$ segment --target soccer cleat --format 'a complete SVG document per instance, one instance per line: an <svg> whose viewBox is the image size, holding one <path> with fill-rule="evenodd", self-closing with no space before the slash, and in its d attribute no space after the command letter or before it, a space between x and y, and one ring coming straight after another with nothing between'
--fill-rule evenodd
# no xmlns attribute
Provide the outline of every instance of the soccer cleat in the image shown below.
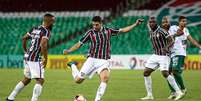
<svg viewBox="0 0 201 101"><path fill-rule="evenodd" d="M13 100L9 100L7 97L5 101L15 101Z"/></svg>
<svg viewBox="0 0 201 101"><path fill-rule="evenodd" d="M176 97L176 93L174 92L172 92L168 98L169 99L174 99Z"/></svg>
<svg viewBox="0 0 201 101"><path fill-rule="evenodd" d="M148 96L141 98L141 100L153 100L154 99L153 96Z"/></svg>
<svg viewBox="0 0 201 101"><path fill-rule="evenodd" d="M72 62L68 62L67 65L67 66L71 67L72 63L73 64L77 65L78 63L74 61L70 61Z"/></svg>
<svg viewBox="0 0 201 101"><path fill-rule="evenodd" d="M180 91L181 92L176 92L176 96L174 100L179 100L184 97L185 94Z"/></svg>

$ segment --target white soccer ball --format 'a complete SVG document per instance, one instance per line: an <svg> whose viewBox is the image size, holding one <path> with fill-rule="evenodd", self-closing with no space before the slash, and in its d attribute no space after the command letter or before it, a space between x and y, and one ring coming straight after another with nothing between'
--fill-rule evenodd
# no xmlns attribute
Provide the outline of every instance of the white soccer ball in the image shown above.
<svg viewBox="0 0 201 101"><path fill-rule="evenodd" d="M75 96L74 101L87 101L85 97L81 94L79 94Z"/></svg>

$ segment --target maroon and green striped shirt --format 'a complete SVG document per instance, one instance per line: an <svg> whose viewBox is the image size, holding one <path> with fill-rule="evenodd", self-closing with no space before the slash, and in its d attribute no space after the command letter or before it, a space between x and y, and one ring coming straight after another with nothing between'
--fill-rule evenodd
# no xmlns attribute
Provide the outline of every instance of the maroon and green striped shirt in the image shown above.
<svg viewBox="0 0 201 101"><path fill-rule="evenodd" d="M85 35L80 39L80 43L83 44L87 43L85 42L90 42L90 48L88 53L88 57L91 57L101 59L110 59L111 55L111 36L115 36L119 33L119 29L115 29L104 27L100 30L102 31L96 31L93 29L91 29L85 33Z"/></svg>

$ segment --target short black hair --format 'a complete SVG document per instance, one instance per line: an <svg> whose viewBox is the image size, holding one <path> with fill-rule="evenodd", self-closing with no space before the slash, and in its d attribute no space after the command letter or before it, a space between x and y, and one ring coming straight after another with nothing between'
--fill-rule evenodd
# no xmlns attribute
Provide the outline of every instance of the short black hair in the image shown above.
<svg viewBox="0 0 201 101"><path fill-rule="evenodd" d="M179 23L182 19L186 19L186 17L184 16L179 16Z"/></svg>
<svg viewBox="0 0 201 101"><path fill-rule="evenodd" d="M46 17L53 17L55 16L49 13L47 13L43 16Z"/></svg>
<svg viewBox="0 0 201 101"><path fill-rule="evenodd" d="M149 19L156 19L156 17L154 16L150 16Z"/></svg>
<svg viewBox="0 0 201 101"><path fill-rule="evenodd" d="M95 16L91 19L93 20L91 21L98 22L102 23L102 18L99 16Z"/></svg>

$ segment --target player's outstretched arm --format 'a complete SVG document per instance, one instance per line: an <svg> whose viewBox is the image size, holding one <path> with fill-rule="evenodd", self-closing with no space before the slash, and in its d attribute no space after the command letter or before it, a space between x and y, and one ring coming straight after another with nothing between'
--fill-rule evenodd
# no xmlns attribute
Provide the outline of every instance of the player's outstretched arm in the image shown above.
<svg viewBox="0 0 201 101"><path fill-rule="evenodd" d="M24 53L27 53L27 40L29 39L29 35L27 34L25 34L22 39L22 41Z"/></svg>
<svg viewBox="0 0 201 101"><path fill-rule="evenodd" d="M123 33L131 31L133 28L140 24L145 20L143 19L138 19L135 23L129 26L122 28L120 28L120 32L124 32Z"/></svg>
<svg viewBox="0 0 201 101"><path fill-rule="evenodd" d="M46 67L48 56L48 39L44 38L42 38L41 43L41 51L43 58L42 62L43 60L43 63L44 69Z"/></svg>
<svg viewBox="0 0 201 101"><path fill-rule="evenodd" d="M64 56L65 55L74 51L75 51L81 47L81 43L79 42L74 45L69 49L64 49L63 51Z"/></svg>
<svg viewBox="0 0 201 101"><path fill-rule="evenodd" d="M201 49L201 45L195 40L190 36L192 35L188 35L187 38L192 44Z"/></svg>

